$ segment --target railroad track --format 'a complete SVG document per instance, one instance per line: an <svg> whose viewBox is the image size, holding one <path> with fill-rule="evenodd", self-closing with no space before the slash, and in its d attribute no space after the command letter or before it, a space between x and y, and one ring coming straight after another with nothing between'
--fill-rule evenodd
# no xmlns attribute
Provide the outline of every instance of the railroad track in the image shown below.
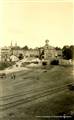
<svg viewBox="0 0 74 120"><path fill-rule="evenodd" d="M0 105L0 110L5 110L9 109L13 107L16 107L23 104L27 104L39 99L49 96L53 94L55 94L68 89L66 89L67 87L67 85L71 84L69 83L70 84L61 85L63 86L53 88L51 89L49 88L42 90L39 89L37 92L34 92L34 90L30 90L25 93L18 95L17 94L13 95L5 96L1 98L0 99L1 101L2 99L4 104ZM13 99L13 98L15 98L14 102Z"/></svg>

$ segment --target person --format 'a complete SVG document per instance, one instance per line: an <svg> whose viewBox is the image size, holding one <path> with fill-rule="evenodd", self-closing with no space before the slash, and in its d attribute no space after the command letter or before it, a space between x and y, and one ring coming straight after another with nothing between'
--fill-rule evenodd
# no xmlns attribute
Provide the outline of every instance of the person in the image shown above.
<svg viewBox="0 0 74 120"><path fill-rule="evenodd" d="M13 73L11 76L11 79L13 79Z"/></svg>
<svg viewBox="0 0 74 120"><path fill-rule="evenodd" d="M15 77L16 77L14 73L11 75L11 79L15 79Z"/></svg>
<svg viewBox="0 0 74 120"><path fill-rule="evenodd" d="M13 76L14 80L16 76L15 75L14 73Z"/></svg>

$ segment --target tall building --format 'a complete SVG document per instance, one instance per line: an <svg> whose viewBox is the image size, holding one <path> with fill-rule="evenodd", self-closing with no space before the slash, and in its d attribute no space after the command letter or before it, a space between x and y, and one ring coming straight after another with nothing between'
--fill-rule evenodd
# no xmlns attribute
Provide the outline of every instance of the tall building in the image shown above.
<svg viewBox="0 0 74 120"><path fill-rule="evenodd" d="M41 49L42 52L43 50L44 54L41 56L44 57L45 60L49 60L53 59L57 56L57 52L54 47L50 46L49 44L49 40L47 40L46 39L45 44Z"/></svg>

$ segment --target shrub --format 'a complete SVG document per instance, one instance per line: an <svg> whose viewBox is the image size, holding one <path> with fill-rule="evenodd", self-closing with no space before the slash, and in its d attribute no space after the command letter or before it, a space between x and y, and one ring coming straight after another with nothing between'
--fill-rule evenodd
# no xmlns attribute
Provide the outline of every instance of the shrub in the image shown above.
<svg viewBox="0 0 74 120"><path fill-rule="evenodd" d="M74 84L69 84L68 86L69 90L70 90L74 91Z"/></svg>
<svg viewBox="0 0 74 120"><path fill-rule="evenodd" d="M20 59L18 60L22 60L24 57L22 53L20 53L18 58Z"/></svg>
<svg viewBox="0 0 74 120"><path fill-rule="evenodd" d="M39 62L35 61L31 63L38 64L38 63Z"/></svg>
<svg viewBox="0 0 74 120"><path fill-rule="evenodd" d="M21 67L25 67L25 66L30 64L30 62L23 62L21 65Z"/></svg>
<svg viewBox="0 0 74 120"><path fill-rule="evenodd" d="M46 66L44 65L47 65L47 63L48 62L44 61L43 60L42 65Z"/></svg>
<svg viewBox="0 0 74 120"><path fill-rule="evenodd" d="M59 64L59 60L53 60L53 62L52 60L50 64L53 65L58 65Z"/></svg>
<svg viewBox="0 0 74 120"><path fill-rule="evenodd" d="M0 62L0 70L4 70L6 68L11 66L15 64L14 62Z"/></svg>

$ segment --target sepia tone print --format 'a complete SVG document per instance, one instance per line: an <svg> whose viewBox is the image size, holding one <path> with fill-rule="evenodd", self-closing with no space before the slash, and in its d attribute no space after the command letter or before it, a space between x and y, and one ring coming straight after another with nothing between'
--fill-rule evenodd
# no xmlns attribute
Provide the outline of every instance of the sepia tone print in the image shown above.
<svg viewBox="0 0 74 120"><path fill-rule="evenodd" d="M73 32L73 2L69 0L46 0L48 1L40 0L4 0L0 2L0 38L0 120L73 120L74 118L74 53Z"/></svg>

